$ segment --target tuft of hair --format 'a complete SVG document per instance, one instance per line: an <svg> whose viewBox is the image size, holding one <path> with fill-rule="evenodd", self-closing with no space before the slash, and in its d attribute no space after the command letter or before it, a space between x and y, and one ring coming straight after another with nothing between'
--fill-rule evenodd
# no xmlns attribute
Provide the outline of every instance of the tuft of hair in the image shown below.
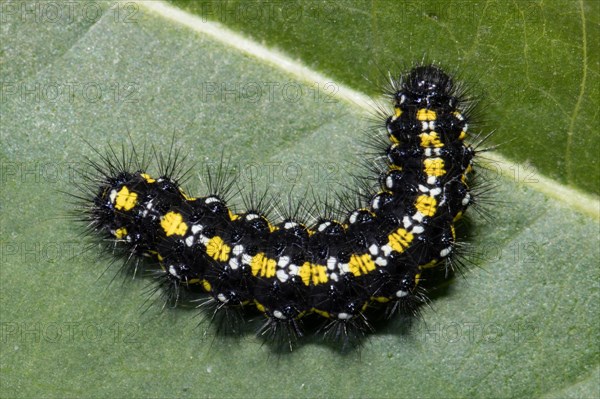
<svg viewBox="0 0 600 399"><path fill-rule="evenodd" d="M273 213L277 221L292 221L307 226L309 220L317 211L317 205L314 201L300 200L309 197L309 189L307 188L301 196L297 197L294 196L292 187L284 199L275 199L273 203Z"/></svg>
<svg viewBox="0 0 600 399"><path fill-rule="evenodd" d="M209 327L213 325L216 335L239 337L248 331L244 328L247 324L241 306L231 306L215 299L211 296L202 296L204 297L191 301L199 304L195 307L203 311L200 314L201 318L200 324L208 323Z"/></svg>
<svg viewBox="0 0 600 399"><path fill-rule="evenodd" d="M200 179L204 184L204 192L208 195L213 195L218 197L225 203L232 207L231 200L237 196L240 192L240 187L236 183L236 171L231 162L231 154L225 159L224 150L220 154L220 159L217 165L211 164L206 164L201 174Z"/></svg>
<svg viewBox="0 0 600 399"><path fill-rule="evenodd" d="M340 353L349 353L361 348L369 334L375 331L371 324L364 313L360 312L354 317L346 320L334 319L329 319L316 333L323 333L323 339L329 344L339 349Z"/></svg>
<svg viewBox="0 0 600 399"><path fill-rule="evenodd" d="M263 340L263 344L266 343L273 345L273 349L277 352L292 352L296 347L299 340L304 336L302 322L300 319L291 319L283 320L273 317L266 316L265 320L256 333L258 337Z"/></svg>

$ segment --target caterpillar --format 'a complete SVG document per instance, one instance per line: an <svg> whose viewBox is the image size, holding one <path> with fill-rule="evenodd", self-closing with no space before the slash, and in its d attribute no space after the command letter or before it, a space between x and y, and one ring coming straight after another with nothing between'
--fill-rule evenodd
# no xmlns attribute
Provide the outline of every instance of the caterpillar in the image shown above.
<svg viewBox="0 0 600 399"><path fill-rule="evenodd" d="M91 234L111 243L128 259L140 259L159 266L160 284L173 292L185 288L201 290L216 310L254 309L265 317L258 334L269 338L282 334L291 349L296 340L306 334L304 320L317 320L324 325L323 329L345 342L372 331L371 312L383 311L387 318L398 312L414 314L427 297L420 283L428 269L451 268L457 253L456 223L474 200L469 181L476 149L465 143L473 107L463 88L436 64L423 64L392 80L388 95L393 110L382 119L388 141L381 150L385 160L376 177L377 185L358 200L358 205L339 218L320 216L312 224L293 214L277 222L271 221L260 208L235 213L218 189L205 196L192 197L181 188L180 162L176 158L164 163L160 175L150 176L145 165L125 159L116 160L114 151L104 156L101 162L90 161L95 173L87 179L85 195L75 195L84 202L84 220Z"/></svg>

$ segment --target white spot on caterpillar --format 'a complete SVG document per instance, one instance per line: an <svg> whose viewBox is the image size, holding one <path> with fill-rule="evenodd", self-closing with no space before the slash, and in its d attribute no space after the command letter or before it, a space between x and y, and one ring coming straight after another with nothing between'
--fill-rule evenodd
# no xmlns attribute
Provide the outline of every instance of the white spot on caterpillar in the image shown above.
<svg viewBox="0 0 600 399"><path fill-rule="evenodd" d="M152 209L153 207L153 200L150 200L146 205L144 211L142 212L142 216L145 217L147 216Z"/></svg>
<svg viewBox="0 0 600 399"><path fill-rule="evenodd" d="M435 184L437 181L437 177L435 176L428 176L427 181L428 184L431 185L435 185Z"/></svg>
<svg viewBox="0 0 600 399"><path fill-rule="evenodd" d="M403 219L403 225L405 229L407 229L412 225L412 221L411 220L408 216L404 216Z"/></svg>
<svg viewBox="0 0 600 399"><path fill-rule="evenodd" d="M414 221L415 220L420 223L422 222L425 216L420 212L416 212L412 217Z"/></svg>
<svg viewBox="0 0 600 399"><path fill-rule="evenodd" d="M374 256L378 254L379 253L379 249L377 245L376 244L372 244L369 248L369 250L370 254Z"/></svg>
<svg viewBox="0 0 600 399"><path fill-rule="evenodd" d="M337 263L337 259L334 257L329 257L327 260L327 269L332 270L334 270L336 267Z"/></svg>
<svg viewBox="0 0 600 399"><path fill-rule="evenodd" d="M171 275L179 279L180 279L180 277L177 273L176 268L175 269L174 265L170 265L168 270Z"/></svg>
<svg viewBox="0 0 600 399"><path fill-rule="evenodd" d="M385 257L388 257L392 251L391 245L387 244L381 247L381 248L383 252Z"/></svg>
<svg viewBox="0 0 600 399"><path fill-rule="evenodd" d="M331 225L331 222L323 222L325 223L321 223L318 227L318 231L320 232L324 231L327 227Z"/></svg>
<svg viewBox="0 0 600 399"><path fill-rule="evenodd" d="M204 226L197 224L196 225L192 225L191 230L193 234L197 234L197 233L202 231Z"/></svg>
<svg viewBox="0 0 600 399"><path fill-rule="evenodd" d="M287 319L286 318L281 311L277 310L276 309L273 313L273 316L279 319L283 320Z"/></svg>
<svg viewBox="0 0 600 399"><path fill-rule="evenodd" d="M441 194L442 190L440 187L436 187L438 188L431 189L430 192L430 196L435 197Z"/></svg>
<svg viewBox="0 0 600 399"><path fill-rule="evenodd" d="M349 314L343 312L338 314L338 319L343 320L347 320L352 318L353 317Z"/></svg>
<svg viewBox="0 0 600 399"><path fill-rule="evenodd" d="M289 276L283 269L279 269L276 273L276 276L278 280L284 283L288 280Z"/></svg>
<svg viewBox="0 0 600 399"><path fill-rule="evenodd" d="M288 267L289 273L292 276L297 276L299 273L299 268L297 265L293 264L292 264Z"/></svg>
<svg viewBox="0 0 600 399"><path fill-rule="evenodd" d="M191 247L194 243L194 237L193 235L186 237L185 242L186 246Z"/></svg>
<svg viewBox="0 0 600 399"><path fill-rule="evenodd" d="M375 264L379 265L380 266L387 266L387 259L381 257L377 257L375 260Z"/></svg>
<svg viewBox="0 0 600 399"><path fill-rule="evenodd" d="M221 202L219 198L215 197L207 197L205 200L205 202L206 204L210 204L214 202Z"/></svg>
<svg viewBox="0 0 600 399"><path fill-rule="evenodd" d="M414 234L422 234L424 231L425 230L423 226L421 225L416 225L412 228L411 232Z"/></svg>
<svg viewBox="0 0 600 399"><path fill-rule="evenodd" d="M372 203L371 205L374 210L376 210L380 209L380 196L378 195L373 198Z"/></svg>
<svg viewBox="0 0 600 399"><path fill-rule="evenodd" d="M293 222L286 222L284 225L284 229L291 229L299 225L297 224L299 223Z"/></svg>
<svg viewBox="0 0 600 399"><path fill-rule="evenodd" d="M251 262L253 258L254 257L248 254L243 254L242 257L242 263L246 265L250 265Z"/></svg>
<svg viewBox="0 0 600 399"><path fill-rule="evenodd" d="M210 240L211 239L204 235L200 235L199 237L199 241L204 245L206 246L210 241Z"/></svg>
<svg viewBox="0 0 600 399"><path fill-rule="evenodd" d="M462 203L463 206L465 206L469 204L471 196L470 197L470 193L466 193L464 198L463 198L461 203Z"/></svg>
<svg viewBox="0 0 600 399"><path fill-rule="evenodd" d="M277 263L277 266L280 268L284 268L288 265L290 261L290 257L288 256L284 256L280 257Z"/></svg>
<svg viewBox="0 0 600 399"><path fill-rule="evenodd" d="M254 220L260 217L258 216L260 215L258 215L254 213L249 213L251 214L247 214L245 218L248 221Z"/></svg>
<svg viewBox="0 0 600 399"><path fill-rule="evenodd" d="M110 193L109 197L111 204L114 204L118 193L116 189L112 189Z"/></svg>
<svg viewBox="0 0 600 399"><path fill-rule="evenodd" d="M217 298L220 302L225 303L227 302L227 299L225 295L221 293L220 292L217 296Z"/></svg>
<svg viewBox="0 0 600 399"><path fill-rule="evenodd" d="M408 295L408 292L406 291L400 290L396 292L396 297L400 298L404 297Z"/></svg>
<svg viewBox="0 0 600 399"><path fill-rule="evenodd" d="M388 175L386 178L386 186L388 189L392 189L393 187L393 179L391 175Z"/></svg>
<svg viewBox="0 0 600 399"><path fill-rule="evenodd" d="M229 265L232 270L237 270L239 266L239 263L237 258L231 258L229 261Z"/></svg>
<svg viewBox="0 0 600 399"><path fill-rule="evenodd" d="M244 248L243 245L238 245L240 244L233 246L232 252L234 256L238 256L242 254L244 252Z"/></svg>
<svg viewBox="0 0 600 399"><path fill-rule="evenodd" d="M450 246L440 251L440 256L443 257L447 257L452 251L452 247Z"/></svg>
<svg viewBox="0 0 600 399"><path fill-rule="evenodd" d="M329 276L330 279L336 282L338 282L339 279L337 273L331 273Z"/></svg>

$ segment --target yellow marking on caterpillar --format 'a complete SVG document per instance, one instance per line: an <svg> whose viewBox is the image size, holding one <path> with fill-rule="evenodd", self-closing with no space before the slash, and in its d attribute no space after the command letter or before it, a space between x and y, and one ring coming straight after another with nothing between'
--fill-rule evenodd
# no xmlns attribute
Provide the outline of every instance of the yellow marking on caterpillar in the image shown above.
<svg viewBox="0 0 600 399"><path fill-rule="evenodd" d="M312 269L311 270L312 277L312 281L314 285L320 284L329 282L328 281L328 279L326 271L326 267L321 265L313 265Z"/></svg>
<svg viewBox="0 0 600 399"><path fill-rule="evenodd" d="M415 286L419 284L421 275L420 273L419 273L415 275Z"/></svg>
<svg viewBox="0 0 600 399"><path fill-rule="evenodd" d="M123 210L128 211L135 207L137 203L138 194L134 192L130 192L126 186L123 186L117 195L115 202L115 208L119 210Z"/></svg>
<svg viewBox="0 0 600 399"><path fill-rule="evenodd" d="M393 170L402 171L402 167L398 165L393 164L388 167L389 170Z"/></svg>
<svg viewBox="0 0 600 399"><path fill-rule="evenodd" d="M239 219L240 216L236 214L234 214L229 208L228 211L229 217L231 221L235 221L235 220Z"/></svg>
<svg viewBox="0 0 600 399"><path fill-rule="evenodd" d="M438 264L438 260L436 260L434 259L426 264L422 265L419 266L419 269L426 269L434 267Z"/></svg>
<svg viewBox="0 0 600 399"><path fill-rule="evenodd" d="M415 202L416 209L424 215L430 217L436 214L437 206L437 200L434 198L424 194L419 196Z"/></svg>
<svg viewBox="0 0 600 399"><path fill-rule="evenodd" d="M166 236L177 235L181 236L185 235L188 229L187 225L183 220L183 216L179 213L171 211L162 217L161 222L161 226L165 232Z"/></svg>
<svg viewBox="0 0 600 399"><path fill-rule="evenodd" d="M259 253L253 257L250 262L251 269L253 276L260 276L270 278L275 276L276 266L277 263L275 259L267 258L264 253Z"/></svg>
<svg viewBox="0 0 600 399"><path fill-rule="evenodd" d="M394 136L391 134L388 135L390 141L394 144L400 144L400 140L399 140Z"/></svg>
<svg viewBox="0 0 600 399"><path fill-rule="evenodd" d="M265 313L266 309L264 305L263 305L259 302L256 300L254 300L254 303L256 307L260 312Z"/></svg>
<svg viewBox="0 0 600 399"><path fill-rule="evenodd" d="M192 284L198 284L200 283L200 279L197 278L191 279L186 282L191 285Z"/></svg>
<svg viewBox="0 0 600 399"><path fill-rule="evenodd" d="M162 262L164 260L163 256L160 255L157 251L153 250L148 250L147 253L149 255L155 255L160 262ZM162 267L163 267L162 263L161 266Z"/></svg>
<svg viewBox="0 0 600 399"><path fill-rule="evenodd" d="M306 285L310 285L310 263L306 262L305 262L304 263L300 268L300 270L298 270L298 273L302 279L302 282Z"/></svg>
<svg viewBox="0 0 600 399"><path fill-rule="evenodd" d="M370 299L373 301L380 303L386 303L390 301L391 300L387 297L384 297L381 296L377 297L371 297Z"/></svg>
<svg viewBox="0 0 600 399"><path fill-rule="evenodd" d="M114 232L114 236L118 239L121 239L127 236L127 229L124 227L118 229Z"/></svg>
<svg viewBox="0 0 600 399"><path fill-rule="evenodd" d="M453 222L455 222L461 219L463 215L463 212L461 211L459 211L456 215L453 220Z"/></svg>
<svg viewBox="0 0 600 399"><path fill-rule="evenodd" d="M444 168L445 164L443 158L428 158L424 160L424 172L429 176L438 176L436 177L442 176L446 174L446 170Z"/></svg>
<svg viewBox="0 0 600 399"><path fill-rule="evenodd" d="M439 136L437 132L433 131L432 131L428 133L422 133L419 135L421 139L421 144L419 145L423 148L434 147L438 148L444 146L444 143L441 141Z"/></svg>
<svg viewBox="0 0 600 399"><path fill-rule="evenodd" d="M437 119L437 115L435 111L422 108L424 109L419 109L417 112L416 118L420 121L433 121Z"/></svg>
<svg viewBox="0 0 600 399"><path fill-rule="evenodd" d="M454 225L451 225L450 228L452 237L455 242L456 240L456 233Z"/></svg>
<svg viewBox="0 0 600 399"><path fill-rule="evenodd" d="M149 175L150 174L142 173L141 176L147 183L154 183L157 181Z"/></svg>
<svg viewBox="0 0 600 399"><path fill-rule="evenodd" d="M350 272L355 276L365 275L374 270L375 270L376 266L370 254L365 254L361 255L352 255L348 264Z"/></svg>
<svg viewBox="0 0 600 399"><path fill-rule="evenodd" d="M467 134L465 131L461 131L461 132L458 138L460 140L464 140Z"/></svg>
<svg viewBox="0 0 600 399"><path fill-rule="evenodd" d="M388 236L389 244L393 250L400 253L404 251L410 244L414 240L414 235L403 228L399 228Z"/></svg>
<svg viewBox="0 0 600 399"><path fill-rule="evenodd" d="M231 247L224 242L222 238L218 236L214 236L209 241L206 246L206 253L214 259L221 262L225 262L229 259L229 255L231 251Z"/></svg>
<svg viewBox="0 0 600 399"><path fill-rule="evenodd" d="M196 199L198 198L189 196L181 189L179 189L180 192L185 199L189 201L193 201L198 200Z"/></svg>
<svg viewBox="0 0 600 399"><path fill-rule="evenodd" d="M330 318L331 316L328 312L314 308L313 307L313 312L326 318Z"/></svg>
<svg viewBox="0 0 600 399"><path fill-rule="evenodd" d="M311 264L310 262L306 262L300 267L299 274L302 279L303 283L308 286L311 282L315 285L327 283L328 281L326 270L326 266Z"/></svg>
<svg viewBox="0 0 600 399"><path fill-rule="evenodd" d="M209 281L208 281L204 279L201 282L201 284L203 288L206 292L210 292L212 291L212 287Z"/></svg>
<svg viewBox="0 0 600 399"><path fill-rule="evenodd" d="M402 115L402 111L399 107L395 107L394 111L394 115L396 119L397 118L401 116Z"/></svg>

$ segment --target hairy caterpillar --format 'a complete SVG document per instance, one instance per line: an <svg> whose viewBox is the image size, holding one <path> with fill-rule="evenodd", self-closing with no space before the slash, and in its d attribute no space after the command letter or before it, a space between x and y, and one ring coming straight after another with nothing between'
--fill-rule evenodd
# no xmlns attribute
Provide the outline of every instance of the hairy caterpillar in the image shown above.
<svg viewBox="0 0 600 399"><path fill-rule="evenodd" d="M114 243L127 258L144 258L159 265L162 284L173 293L184 287L203 290L217 310L254 308L264 315L265 321L258 333L269 337L282 335L290 345L306 333L302 322L309 318L325 321L325 330L345 342L352 336L361 336L372 329L369 317L371 310L382 310L389 316L399 311L413 313L426 297L419 283L427 269L446 267L456 252L455 224L474 200L468 182L476 150L465 143L472 106L463 89L436 65L419 65L393 82L389 95L394 109L384 120L388 140L383 151L386 160L377 178L379 188L365 195L360 205L339 219L321 217L311 224L294 215L278 222L269 221L261 209L251 209L237 214L229 207L225 198L216 191L202 197L192 197L180 188L177 170L180 166L177 158L167 161L158 177L147 174L144 166L107 154L100 163L91 162L96 172L85 184L87 195L79 195L86 207L84 219L92 234Z"/></svg>

